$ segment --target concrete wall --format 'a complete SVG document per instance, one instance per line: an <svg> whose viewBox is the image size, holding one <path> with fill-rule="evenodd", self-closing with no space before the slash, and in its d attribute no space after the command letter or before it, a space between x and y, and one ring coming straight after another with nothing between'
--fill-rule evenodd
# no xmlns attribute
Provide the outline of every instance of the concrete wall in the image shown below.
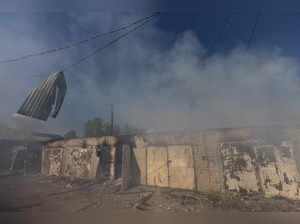
<svg viewBox="0 0 300 224"><path fill-rule="evenodd" d="M219 153L218 148L218 143L221 137L219 133L215 132L210 133L203 133L202 138L202 144L193 146L195 150L195 163L197 179L196 178L197 184L197 190L202 191L223 191L222 179L223 180Z"/></svg>
<svg viewBox="0 0 300 224"><path fill-rule="evenodd" d="M0 140L0 170L17 170L25 168L27 173L40 173L42 146L42 144L38 142L34 142L13 140Z"/></svg>
<svg viewBox="0 0 300 224"><path fill-rule="evenodd" d="M256 141L249 140L245 132L238 131L233 134L228 132L224 133L211 132L203 134L197 138L193 138L192 144L177 144L176 139L181 143L183 138L169 137L159 137L157 142L152 135L151 138L143 137L134 137L135 144L133 152L139 175L134 182L136 183L164 187L178 188L194 190L205 192L212 192L233 191L243 193L260 192L264 192L266 196L281 196L300 199L300 180L294 154L293 144L289 143L283 141L280 146L270 145L266 145ZM172 144L167 144L170 139Z"/></svg>
<svg viewBox="0 0 300 224"><path fill-rule="evenodd" d="M168 146L167 148L169 167L168 166L169 172L169 187L175 188L194 189L195 189L195 176L194 167L193 154L193 150L191 146L174 145L172 146Z"/></svg>
<svg viewBox="0 0 300 224"><path fill-rule="evenodd" d="M243 191L250 192L259 192L259 187L258 182L256 174L255 157L255 153L253 149L250 144L244 143L221 143L220 146L221 159L223 167L223 174L224 186L225 190L241 192Z"/></svg>
<svg viewBox="0 0 300 224"><path fill-rule="evenodd" d="M15 144L15 142L8 140L0 140L0 170L8 170L10 168L11 160L12 150L13 152L14 147L18 146L20 144Z"/></svg>
<svg viewBox="0 0 300 224"><path fill-rule="evenodd" d="M135 137L133 151L135 162L138 166L138 171L139 175L135 177L135 183L164 187L178 188L203 191L222 191L222 176L220 160L219 161L218 145L219 135L216 133L209 133L205 135L196 135L191 137L165 136L159 136L157 139L153 136L139 137ZM193 144L181 144L188 141L192 141Z"/></svg>
<svg viewBox="0 0 300 224"><path fill-rule="evenodd" d="M265 158L263 162L260 160L258 161L259 165L259 169L258 169L261 180L263 191L269 196L275 195L279 195L291 198L300 198L300 193L299 195L300 187L300 181L299 174L294 158L294 152L292 146L287 144L284 144L278 147L270 147L267 152L262 150L266 150L266 148L260 148L262 147L256 149L257 155L259 151L263 156ZM266 157L270 157L267 159Z"/></svg>
<svg viewBox="0 0 300 224"><path fill-rule="evenodd" d="M205 192L216 192L233 191L242 193L263 192L267 196L282 196L290 198L299 198L300 184L300 179L296 164L294 148L299 146L295 143L296 135L284 141L280 140L281 144L267 144L263 141L264 137L253 137L250 129L225 129L223 130L214 130L196 133L188 136L180 135L156 135L136 136L125 144L130 144L132 150L130 170L132 177L130 178L134 184L138 184L187 189ZM100 174L110 178L115 178L121 164L120 155L123 142L114 138L109 138L108 149L104 147L105 138L88 138L56 142L48 144L43 151L42 173L46 175L68 176L77 178L94 179ZM268 131L261 130L257 133L268 133ZM102 152L97 155L99 148ZM272 135L267 139L273 139Z"/></svg>
<svg viewBox="0 0 300 224"><path fill-rule="evenodd" d="M45 146L43 151L42 166L42 174L47 175L62 176L86 179L95 179L99 170L100 170L101 174L113 178L115 175L116 166L115 161L117 149L116 148L116 139L113 137L109 137L105 138L87 138L68 140L59 141L51 143ZM99 161L102 161L101 165Z"/></svg>
<svg viewBox="0 0 300 224"><path fill-rule="evenodd" d="M147 162L146 160L147 166L147 184L151 185L164 187L168 187L168 172L169 172L168 168L168 164L167 160L168 160L167 148L165 147L151 147L151 146L147 148Z"/></svg>
<svg viewBox="0 0 300 224"><path fill-rule="evenodd" d="M285 142L283 142L281 146L267 145L259 145L249 142L251 143L231 143L221 144L221 155L223 163L223 169L225 188L227 190L241 192L264 192L266 196L273 196L278 195L290 198L299 198L300 183L299 175L293 153L293 147Z"/></svg>
<svg viewBox="0 0 300 224"><path fill-rule="evenodd" d="M300 171L300 128L290 128L286 130L286 135L289 137L287 137L289 140L293 145L294 152L294 156L296 161L298 170Z"/></svg>

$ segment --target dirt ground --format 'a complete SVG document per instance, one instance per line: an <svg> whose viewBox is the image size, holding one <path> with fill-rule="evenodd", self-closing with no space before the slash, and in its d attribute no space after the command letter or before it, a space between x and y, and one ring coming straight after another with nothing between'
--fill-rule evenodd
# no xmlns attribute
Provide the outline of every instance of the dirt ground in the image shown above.
<svg viewBox="0 0 300 224"><path fill-rule="evenodd" d="M55 177L46 177L38 175L24 175L20 173L13 173L1 172L0 177L0 223L114 223L118 222L127 223L181 223L185 222L192 223L281 223L300 223L300 201L294 201L281 198L266 198L258 194L254 195L220 194L213 193L209 194L199 193L174 189L137 186L125 191L121 190L120 180L99 182L95 182L80 180L73 180Z"/></svg>

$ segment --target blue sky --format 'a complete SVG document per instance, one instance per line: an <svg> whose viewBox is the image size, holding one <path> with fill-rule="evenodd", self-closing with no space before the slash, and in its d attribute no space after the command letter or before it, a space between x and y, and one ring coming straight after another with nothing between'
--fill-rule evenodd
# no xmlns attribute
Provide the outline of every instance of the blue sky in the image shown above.
<svg viewBox="0 0 300 224"><path fill-rule="evenodd" d="M251 47L260 47L269 48L276 45L282 48L286 54L293 55L298 55L299 49L296 43L299 37L299 33L298 29L300 22L300 1L280 1L276 0L262 1L238 1L234 0L224 1L218 1L189 1L185 3L181 1L164 1L163 8L167 14L161 19L160 26L164 29L177 32L182 32L187 29L194 30L203 44L210 46L217 38L217 43L213 46L215 51L222 51L236 45L240 41L247 42L250 38L257 16L258 12L261 12L253 41L251 43ZM225 27L227 18L231 18L231 27Z"/></svg>
<svg viewBox="0 0 300 224"><path fill-rule="evenodd" d="M2 36L0 59L6 59L45 49L62 46L69 42L84 39L95 32L108 31L114 27L146 16L155 11L163 11L162 16L144 28L71 71L66 73L69 88L66 100L57 119L35 125L43 130L62 133L69 129L81 130L85 120L98 116L109 119L109 103L115 103L117 122L121 124L128 123L140 127L158 130L170 130L186 128L203 128L254 125L266 123L277 123L298 122L300 105L298 101L299 87L299 44L300 2L296 1L163 1L134 1L71 1L25 1L16 3L3 1L0 13L0 31ZM0 65L0 101L3 106L0 115L2 122L11 122L10 114L16 111L30 90L38 85L52 73L72 63L110 39L109 38L94 41L84 46L56 54L31 59L16 63ZM259 11L261 12L250 47L248 42ZM226 22L229 17L231 21L231 27Z"/></svg>

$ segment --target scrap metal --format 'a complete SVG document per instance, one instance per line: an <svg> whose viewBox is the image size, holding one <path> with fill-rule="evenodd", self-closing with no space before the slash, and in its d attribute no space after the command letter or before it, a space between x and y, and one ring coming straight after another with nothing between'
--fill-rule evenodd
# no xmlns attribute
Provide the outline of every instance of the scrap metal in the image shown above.
<svg viewBox="0 0 300 224"><path fill-rule="evenodd" d="M46 81L44 81L42 85L32 90L21 107L20 108L17 113L18 114L45 121L51 116L55 119L60 110L64 100L66 93L67 87L65 77L63 72L56 72L51 75ZM55 104L54 111L51 113L53 105Z"/></svg>

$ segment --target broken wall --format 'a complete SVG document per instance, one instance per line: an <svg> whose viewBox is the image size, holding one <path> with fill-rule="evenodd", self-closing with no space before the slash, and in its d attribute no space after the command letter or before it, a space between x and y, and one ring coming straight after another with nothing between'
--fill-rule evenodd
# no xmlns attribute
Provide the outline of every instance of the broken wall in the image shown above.
<svg viewBox="0 0 300 224"><path fill-rule="evenodd" d="M281 146L269 145L259 145L249 142L247 143L231 143L221 144L220 149L223 163L224 185L226 190L240 192L240 193L259 192L263 192L267 196L282 196L290 198L299 198L299 179L299 175L293 153L292 145L288 145L287 143L283 142Z"/></svg>
<svg viewBox="0 0 300 224"><path fill-rule="evenodd" d="M213 131L207 132L189 137L191 142L187 141L188 137L171 136L159 136L157 139L153 136L134 137L133 154L139 175L134 177L136 183L164 187L178 188L194 190L205 192L212 192L233 191L241 193L250 193L261 192L268 196L282 196L290 198L299 198L299 174L296 163L294 153L293 144L282 141L280 146L276 145L268 145L264 144L260 141L250 140L249 130L234 130L230 129L222 132Z"/></svg>
<svg viewBox="0 0 300 224"><path fill-rule="evenodd" d="M11 156L13 148L14 147L17 145L16 142L9 140L0 140L0 170L8 170L10 168L11 160Z"/></svg>
<svg viewBox="0 0 300 224"><path fill-rule="evenodd" d="M300 183L299 174L294 158L294 151L292 145L284 143L280 146L269 147L267 151L265 147L257 147L256 151L259 156L258 158L259 168L258 170L260 175L263 190L267 196L279 195L290 198L300 198L299 192L300 188Z"/></svg>
<svg viewBox="0 0 300 224"><path fill-rule="evenodd" d="M100 138L87 138L67 140L59 141L51 143L45 146L43 151L42 168L42 175L48 175L61 176L86 179L95 179L99 173L104 176L112 178L117 174L115 173L116 167L116 163L115 159L120 157L116 157L117 151L119 151L116 147L116 138L112 137L104 137Z"/></svg>
<svg viewBox="0 0 300 224"><path fill-rule="evenodd" d="M135 176L134 183L164 187L178 188L203 191L221 191L222 189L220 160L218 155L217 148L219 136L216 132L212 132L205 135L200 134L192 136L160 136L156 139L153 135L140 137L134 137L133 157L137 165L139 176ZM192 142L192 144L187 143Z"/></svg>
<svg viewBox="0 0 300 224"><path fill-rule="evenodd" d="M299 127L297 128L288 128L286 131L286 135L288 136L288 140L292 143L294 151L294 155L296 162L299 173L300 171L300 129Z"/></svg>
<svg viewBox="0 0 300 224"><path fill-rule="evenodd" d="M244 192L259 192L259 185L256 174L255 157L256 159L255 153L250 144L240 143L221 143L219 147L221 159L223 167L223 176L224 186L225 190L231 191Z"/></svg>
<svg viewBox="0 0 300 224"><path fill-rule="evenodd" d="M19 141L15 140L0 140L0 170L17 170L24 169L28 173L39 173L41 168L42 147L42 143L38 142Z"/></svg>
<svg viewBox="0 0 300 224"><path fill-rule="evenodd" d="M140 184L156 186L187 189L205 192L216 192L233 191L241 193L261 192L268 196L282 196L290 198L299 198L299 174L295 160L295 152L294 147L298 147L294 141L280 141L281 144L266 144L263 140L265 136L258 137L252 134L253 129L232 129L212 130L195 133L189 136L179 135L155 135L135 136L128 141L112 138L105 144L105 138L95 138L77 139L65 141L59 141L48 144L43 150L42 173L48 175L65 176L88 179L95 179L100 175L111 178L115 178L120 174L122 145L127 144L131 146L130 160L130 180L135 184Z"/></svg>

